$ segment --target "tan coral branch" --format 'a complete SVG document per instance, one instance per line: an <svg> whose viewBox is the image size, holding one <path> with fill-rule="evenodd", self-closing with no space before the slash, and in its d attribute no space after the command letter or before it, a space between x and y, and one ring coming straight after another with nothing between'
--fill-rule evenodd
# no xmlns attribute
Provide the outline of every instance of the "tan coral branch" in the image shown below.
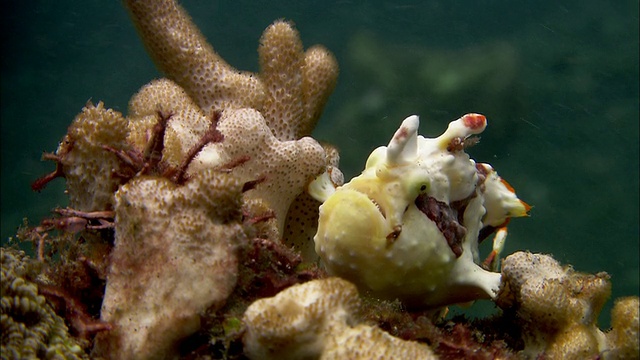
<svg viewBox="0 0 640 360"><path fill-rule="evenodd" d="M212 110L220 111L226 108L238 108L245 107L260 108L264 98L264 90L262 85L254 75L236 70L224 61L214 50L183 8L171 0L154 1L150 0L127 0L126 4L130 11L134 22L150 54L160 69L170 78L179 83L205 112Z"/></svg>
<svg viewBox="0 0 640 360"><path fill-rule="evenodd" d="M261 75L267 94L267 98L262 112L274 134L279 140L295 140L311 134L321 114L322 110L335 86L338 73L338 66L337 62L331 53L323 47L318 45L312 47L305 52L298 33L291 23L283 21L276 21L264 31L260 43L259 51Z"/></svg>

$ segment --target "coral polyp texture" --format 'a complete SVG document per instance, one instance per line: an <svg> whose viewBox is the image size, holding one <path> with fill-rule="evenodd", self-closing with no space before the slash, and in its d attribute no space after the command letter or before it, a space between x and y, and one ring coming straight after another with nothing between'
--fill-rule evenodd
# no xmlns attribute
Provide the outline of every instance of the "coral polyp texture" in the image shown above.
<svg viewBox="0 0 640 360"><path fill-rule="evenodd" d="M243 338L246 355L253 359L410 359L437 359L428 346L412 341L405 341L394 337L374 326L359 323L356 316L360 302L356 286L339 278L327 278L296 285L284 290L274 297L259 300L250 305L242 319L247 328Z"/></svg>
<svg viewBox="0 0 640 360"><path fill-rule="evenodd" d="M173 1L127 1L127 6L147 48L161 70L178 84L202 111L207 116L211 111L226 111L221 120L220 130L228 140L220 144L221 149L207 149L194 164L208 167L220 165L221 161L233 161L245 156L250 160L237 169L238 173L263 175L265 179L250 196L265 201L276 212L278 233L283 234L288 210L294 199L305 192L306 185L317 176L323 173L329 164L325 152L317 142L309 137L337 80L338 66L332 54L322 46L316 45L305 51L298 33L289 22L277 21L266 29L261 37L258 52L260 63L260 74L237 71L217 55L183 9ZM293 242L297 239L286 239Z"/></svg>
<svg viewBox="0 0 640 360"><path fill-rule="evenodd" d="M338 66L332 54L322 46L317 45L310 48L305 52L297 32L290 23L278 20L264 31L258 50L261 70L259 74L237 71L218 56L182 8L172 0L152 1L141 1L127 0L126 4L149 52L161 70L171 79L177 82L204 111L244 108L252 108L261 112L276 137L281 140L293 140L310 135L337 80Z"/></svg>
<svg viewBox="0 0 640 360"><path fill-rule="evenodd" d="M235 286L238 266L237 248L249 239L242 223L242 183L228 174L208 170L196 174L186 185L179 187L168 180L142 177L132 180L116 193L116 208L115 247L111 255L111 263L100 318L114 327L111 331L98 335L93 355L115 358L155 358L176 355L176 341L200 329L200 316L206 310L215 311L223 305Z"/></svg>
<svg viewBox="0 0 640 360"><path fill-rule="evenodd" d="M504 261L502 269L503 283L496 303L507 312L515 312L515 321L521 330L525 346L522 354L528 358L571 359L603 358L608 359L638 359L638 297L618 299L612 313L612 330L605 334L597 326L597 318L611 291L611 284L607 273L585 274L574 271L571 267L561 265L549 255L518 252L507 257Z"/></svg>
<svg viewBox="0 0 640 360"><path fill-rule="evenodd" d="M149 53L161 71L184 88L192 99L205 111L247 107L256 108L261 107L266 98L264 85L254 74L238 71L224 61L207 41L182 7L172 0L154 1L131 1L126 1L126 5Z"/></svg>
<svg viewBox="0 0 640 360"><path fill-rule="evenodd" d="M617 299L611 312L611 316L612 320L611 324L612 328L607 334L608 349L605 353L605 358L616 359L636 359L640 358L640 298L631 296Z"/></svg>
<svg viewBox="0 0 640 360"><path fill-rule="evenodd" d="M0 351L2 359L88 359L84 351L76 340L70 335L64 320L56 314L52 308L46 301L45 297L39 294L37 284L29 279L29 259L23 252L10 249L0 248L1 277L0 328L2 340Z"/></svg>
<svg viewBox="0 0 640 360"><path fill-rule="evenodd" d="M478 114L468 114L451 123L443 135L433 139L425 138L417 134L419 122L417 115L406 118L387 146L375 149L369 157L363 172L329 196L320 208L319 228L315 238L315 247L330 273L352 281L366 292L382 298L393 299L398 298L411 307L430 307L485 298L494 298L500 285L500 273L485 270L479 265L478 242L498 228L495 252L499 252L505 231L504 227L511 217L526 216L529 206L518 199L512 189L489 165L476 163L464 151L472 135L481 133L486 127L486 118ZM312 187L324 186L321 182L315 182Z"/></svg>

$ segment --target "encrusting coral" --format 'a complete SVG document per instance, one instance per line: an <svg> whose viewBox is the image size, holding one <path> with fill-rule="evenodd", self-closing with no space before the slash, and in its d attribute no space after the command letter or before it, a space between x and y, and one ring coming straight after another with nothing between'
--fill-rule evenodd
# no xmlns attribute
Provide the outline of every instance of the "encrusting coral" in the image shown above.
<svg viewBox="0 0 640 360"><path fill-rule="evenodd" d="M612 329L607 335L597 328L597 318L611 291L611 284L607 273L600 273L593 275L576 272L570 267L564 267L548 255L517 252L505 258L502 269L503 281L496 303L507 312L515 312L515 321L520 328L525 345L522 354L529 358L537 358L541 356L550 359L583 359L601 356L605 359L626 359L638 357L638 297L618 300L612 312Z"/></svg>
<svg viewBox="0 0 640 360"><path fill-rule="evenodd" d="M100 318L114 326L110 332L97 335L94 356L108 356L112 358L147 358L170 357L176 353L176 341L200 329L200 315L207 309L215 310L223 305L235 286L238 266L237 249L248 237L242 223L241 205L243 184L228 174L209 170L197 174L184 186L179 187L165 179L141 177L133 180L122 187L116 194L116 229L115 248L111 255L111 265Z"/></svg>
<svg viewBox="0 0 640 360"><path fill-rule="evenodd" d="M243 318L246 328L244 338L245 354L252 359L401 359L437 359L428 346L412 341L405 341L394 337L374 326L359 324L355 315L360 305L358 293L354 285L339 278L326 278L293 286L279 293L275 297L262 299L255 302L247 309Z"/></svg>
<svg viewBox="0 0 640 360"><path fill-rule="evenodd" d="M38 286L28 279L28 259L23 252L4 247L0 249L1 277L0 330L2 341L0 345L0 356L4 359L87 359L84 351L77 341L70 335L63 319L56 314L43 296L38 293Z"/></svg>

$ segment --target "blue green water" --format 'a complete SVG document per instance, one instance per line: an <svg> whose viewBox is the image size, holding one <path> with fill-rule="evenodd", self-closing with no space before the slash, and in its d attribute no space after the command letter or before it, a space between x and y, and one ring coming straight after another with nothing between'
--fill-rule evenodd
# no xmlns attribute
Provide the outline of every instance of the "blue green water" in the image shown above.
<svg viewBox="0 0 640 360"><path fill-rule="evenodd" d="M283 1L240 1L231 2L191 1L182 2L218 52L235 68L257 71L257 43L263 29L278 17L295 21L306 47L320 42L334 52L342 69L338 85L314 135L339 147L347 179L359 173L370 150L387 142L403 117L415 113L422 117L421 134L435 136L444 130L448 122L469 111L486 114L489 124L480 144L469 151L476 160L491 163L517 190L521 198L534 206L530 218L513 220L505 254L521 249L549 253L585 272L607 271L612 276L614 297L639 294L638 118L639 114L638 1L535 1L515 5L509 1L463 1L453 5L445 1L382 2L311 1L290 5ZM1 146L1 234L3 241L13 234L26 215L33 223L47 215L52 207L65 205L63 180L58 180L39 195L29 189L30 182L53 169L53 164L39 161L42 151L54 151L66 128L88 99L105 101L106 106L126 112L128 98L144 84L158 76L120 2L68 1L2 1Z"/></svg>

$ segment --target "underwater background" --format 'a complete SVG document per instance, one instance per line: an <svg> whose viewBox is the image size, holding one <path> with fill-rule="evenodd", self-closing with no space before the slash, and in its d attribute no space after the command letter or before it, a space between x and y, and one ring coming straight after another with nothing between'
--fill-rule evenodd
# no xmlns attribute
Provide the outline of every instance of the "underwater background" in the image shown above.
<svg viewBox="0 0 640 360"><path fill-rule="evenodd" d="M639 294L639 71L638 0L609 2L604 0L515 2L507 1L370 1L189 1L181 2L218 53L236 69L258 71L257 45L262 32L276 18L294 21L306 48L319 42L336 54L341 70L337 86L314 133L314 138L331 143L340 148L342 170L347 180L361 172L368 154L379 145L386 145L402 120L411 113L421 115L421 135L438 136L449 122L468 112L486 114L489 124L479 144L468 151L476 161L490 163L516 189L520 198L534 206L529 218L512 220L503 256L518 250L547 253L583 272L607 271L612 277L614 297ZM128 99L142 86L160 75L147 55L123 5L117 1L28 1L2 0L1 137L1 233L3 245L27 217L34 226L56 206L65 206L64 180L56 180L40 193L31 192L30 182L54 169L54 163L39 161L43 151L54 152L67 127L88 100L99 102L126 114ZM611 300L602 312L600 323L608 327ZM490 252L490 244L482 244L483 256Z"/></svg>

